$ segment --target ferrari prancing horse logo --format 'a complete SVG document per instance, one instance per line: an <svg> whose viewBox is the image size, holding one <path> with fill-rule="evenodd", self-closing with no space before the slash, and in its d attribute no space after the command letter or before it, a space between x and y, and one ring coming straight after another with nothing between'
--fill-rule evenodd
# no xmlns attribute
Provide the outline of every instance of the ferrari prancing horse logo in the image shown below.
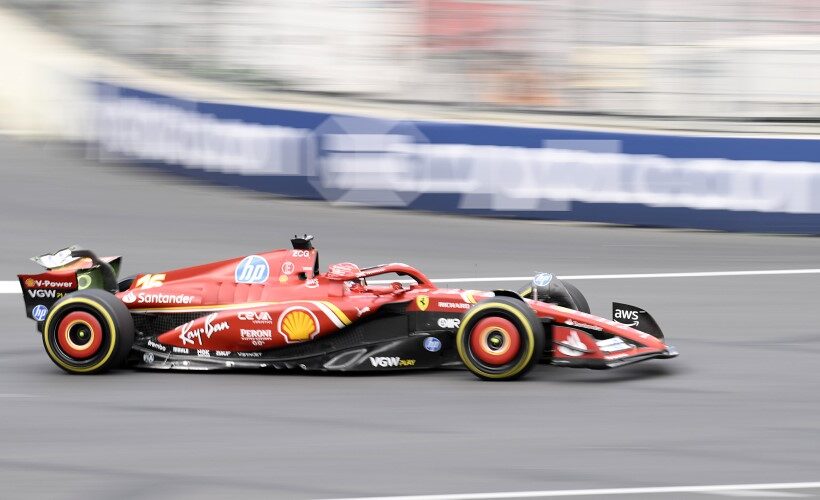
<svg viewBox="0 0 820 500"><path fill-rule="evenodd" d="M424 311L426 310L429 304L429 297L425 295L421 295L417 297L416 298L416 304L419 310Z"/></svg>

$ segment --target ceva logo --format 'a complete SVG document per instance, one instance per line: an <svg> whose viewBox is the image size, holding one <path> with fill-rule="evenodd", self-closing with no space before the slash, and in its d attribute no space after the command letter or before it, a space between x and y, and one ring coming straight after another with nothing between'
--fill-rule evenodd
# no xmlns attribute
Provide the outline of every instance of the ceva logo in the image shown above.
<svg viewBox="0 0 820 500"><path fill-rule="evenodd" d="M267 262L263 257L256 255L252 255L244 258L237 266L235 270L235 283L258 284L266 282L269 276L270 272L269 266Z"/></svg>

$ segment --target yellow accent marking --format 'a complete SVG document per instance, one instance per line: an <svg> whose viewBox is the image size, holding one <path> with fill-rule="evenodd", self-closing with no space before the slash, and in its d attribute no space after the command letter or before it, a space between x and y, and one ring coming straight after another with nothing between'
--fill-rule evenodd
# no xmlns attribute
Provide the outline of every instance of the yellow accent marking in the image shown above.
<svg viewBox="0 0 820 500"><path fill-rule="evenodd" d="M279 280L280 283L286 283L288 280L288 276L286 275L280 275Z"/></svg>
<svg viewBox="0 0 820 500"><path fill-rule="evenodd" d="M535 336L533 331L526 316L517 309L507 304L489 302L477 306L471 309L463 318L456 337L457 349L462 362L472 371L479 373L485 377L498 379L511 377L522 371L526 366L534 354L535 340ZM465 352L463 345L463 341L465 333L465 327L476 313L489 308L497 308L505 310L511 313L519 319L529 339L527 353L522 357L520 362L509 370L502 373L489 373L482 370L470 361Z"/></svg>
<svg viewBox="0 0 820 500"><path fill-rule="evenodd" d="M113 320L108 312L96 302L83 297L70 298L59 304L51 310L47 318L43 329L44 341L45 346L50 358L60 366L71 372L82 373L93 371L101 366L110 359L115 349L117 342L116 331ZM62 309L66 306L75 303L83 303L98 311L103 316L105 321L108 325L111 336L111 343L108 351L102 359L97 363L93 365L85 367L77 367L67 364L56 355L47 339L50 324L56 312Z"/></svg>
<svg viewBox="0 0 820 500"><path fill-rule="evenodd" d="M130 309L130 312L135 313L168 312L197 312L220 311L241 310L272 306L283 304L314 304L321 303L328 307L338 318L343 324L348 325L352 322L345 313L334 304L327 301L303 300L292 300L288 301L229 304L198 306L186 306L159 308L150 308Z"/></svg>
<svg viewBox="0 0 820 500"><path fill-rule="evenodd" d="M161 274L146 274L141 277L137 280L135 284L135 288L139 288L143 289L154 288L162 286L167 275L163 273Z"/></svg>
<svg viewBox="0 0 820 500"><path fill-rule="evenodd" d="M322 301L322 304L326 305L345 325L351 324L351 320L347 317L345 313L341 310L334 304L330 302L326 301Z"/></svg>
<svg viewBox="0 0 820 500"><path fill-rule="evenodd" d="M520 294L523 298L529 298L532 294L532 287L529 287Z"/></svg>

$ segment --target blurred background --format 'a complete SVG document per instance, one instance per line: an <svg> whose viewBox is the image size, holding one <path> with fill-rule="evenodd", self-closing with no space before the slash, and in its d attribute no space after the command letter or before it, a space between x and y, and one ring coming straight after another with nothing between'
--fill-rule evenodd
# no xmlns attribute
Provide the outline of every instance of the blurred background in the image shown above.
<svg viewBox="0 0 820 500"><path fill-rule="evenodd" d="M0 85L0 128L8 134L80 141L101 158L155 166L190 177L293 197L464 214L748 231L820 234L820 4L807 0L747 0L671 2L667 0L302 0L129 0L0 0L0 53L5 69Z"/></svg>
<svg viewBox="0 0 820 500"><path fill-rule="evenodd" d="M44 28L68 35L89 49L214 80L241 84L264 90L323 93L378 100L534 112L652 116L672 118L818 120L820 108L820 4L812 0L743 0L671 2L667 0L308 0L293 2L274 0L132 0L121 2L101 0L3 0L3 4L28 13Z"/></svg>
<svg viewBox="0 0 820 500"><path fill-rule="evenodd" d="M297 2L273 0L133 0L118 2L102 0L3 0L5 4L25 12L44 26L70 36L87 48L153 66L265 90L319 93L395 102L430 103L471 109L629 116L657 116L669 118L818 120L820 109L820 4L812 0L743 0L671 2L667 0L306 0Z"/></svg>

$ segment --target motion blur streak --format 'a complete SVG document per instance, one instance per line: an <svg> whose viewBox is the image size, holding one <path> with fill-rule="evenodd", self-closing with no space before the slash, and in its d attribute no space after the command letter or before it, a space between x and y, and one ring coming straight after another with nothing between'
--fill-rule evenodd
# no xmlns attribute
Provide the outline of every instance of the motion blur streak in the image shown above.
<svg viewBox="0 0 820 500"><path fill-rule="evenodd" d="M188 0L70 1L38 0L5 0L88 45L133 60L202 77L222 79L265 90L296 90L382 100L449 104L468 108L704 118L816 118L820 104L820 77L816 63L820 42L820 6L816 1L700 0L681 2L634 0L412 0L345 2L330 0L294 1L273 0L198 2Z"/></svg>
<svg viewBox="0 0 820 500"><path fill-rule="evenodd" d="M575 490L558 490L462 494L423 495L403 496L368 497L337 499L331 500L480 500L557 497L631 495L678 493L711 493L724 492L729 493L736 492L738 496L793 496L788 494L780 494L774 491L766 491L758 495L750 494L746 495L742 493L764 490L799 489L813 489L820 488L820 482L805 482L801 483L738 484L729 485L683 486L634 488L618 488Z"/></svg>

